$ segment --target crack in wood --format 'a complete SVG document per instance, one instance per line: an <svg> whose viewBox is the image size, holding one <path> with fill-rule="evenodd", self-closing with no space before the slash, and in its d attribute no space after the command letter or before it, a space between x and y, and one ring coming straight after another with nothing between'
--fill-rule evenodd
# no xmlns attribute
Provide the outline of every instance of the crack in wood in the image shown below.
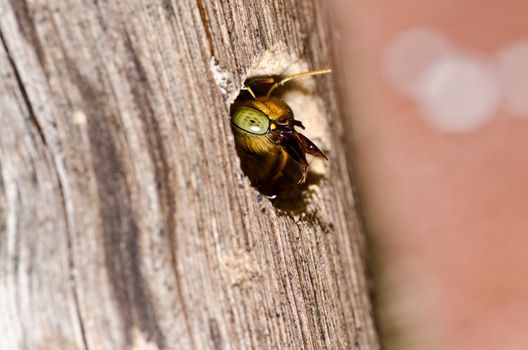
<svg viewBox="0 0 528 350"><path fill-rule="evenodd" d="M63 209L64 214L64 218L67 224L65 235L67 241L68 263L68 267L70 275L70 282L69 284L74 303L75 311L83 344L85 350L89 350L83 318L81 313L75 274L75 267L72 255L72 246L70 226L71 220L68 214L63 179L61 172L57 166L55 157L51 156L52 167L57 177L59 195ZM12 57L2 32L0 29L0 39L8 60L14 73L15 79L21 95L25 104L29 117L31 123L35 129L46 152L50 152L43 128L39 122L35 113L24 83L17 67ZM15 260L15 265L19 264Z"/></svg>
<svg viewBox="0 0 528 350"><path fill-rule="evenodd" d="M19 71L11 54L8 46L3 34L0 29L0 40L4 49L6 53L7 58L13 70L18 87L28 112L30 121L35 128L40 139L45 146L47 146L47 142L45 136L42 126L38 120L34 111L31 101L29 97L25 86L21 78Z"/></svg>
<svg viewBox="0 0 528 350"><path fill-rule="evenodd" d="M196 2L204 31L205 33L208 45L209 53L212 57L215 57L215 53L214 46L215 41L210 29L210 24L208 19L206 10L205 5L203 0L196 0Z"/></svg>
<svg viewBox="0 0 528 350"><path fill-rule="evenodd" d="M40 39L38 33L36 26L36 22L34 17L29 8L28 2L25 0L10 0L10 3L15 15L16 20L21 33L26 40L28 44L32 46L35 50L35 54L40 65L44 68L46 67L46 62L44 52L44 48Z"/></svg>

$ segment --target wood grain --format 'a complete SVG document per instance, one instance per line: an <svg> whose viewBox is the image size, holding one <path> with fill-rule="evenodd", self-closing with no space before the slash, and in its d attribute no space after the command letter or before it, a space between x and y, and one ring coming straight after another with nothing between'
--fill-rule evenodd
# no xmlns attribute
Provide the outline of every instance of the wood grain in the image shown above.
<svg viewBox="0 0 528 350"><path fill-rule="evenodd" d="M2 81L0 85L0 349L378 349L366 283L363 240L341 139L343 135L332 78L318 80L317 94L325 101L327 122L332 131L329 169L304 212L281 212L267 199L261 198L242 173L230 129L228 99L236 92L256 58L280 45L315 68L332 65L324 7L312 0L282 1L104 1L0 0L0 70ZM219 73L229 73L219 82Z"/></svg>

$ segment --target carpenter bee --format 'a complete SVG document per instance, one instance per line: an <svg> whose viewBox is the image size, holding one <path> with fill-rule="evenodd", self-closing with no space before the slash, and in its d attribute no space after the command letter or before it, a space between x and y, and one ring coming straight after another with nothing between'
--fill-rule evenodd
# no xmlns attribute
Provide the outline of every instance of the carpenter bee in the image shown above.
<svg viewBox="0 0 528 350"><path fill-rule="evenodd" d="M299 184L305 182L308 172L308 164L305 153L326 159L326 155L311 141L302 134L296 131L295 127L305 129L301 121L294 118L293 112L289 105L274 94L286 83L294 79L309 76L330 73L331 69L322 69L291 75L281 79L275 76L254 77L245 81L244 86L245 93L241 93L231 108L231 123L235 139L237 151L241 160L242 168L253 184L260 192L270 195L277 180L281 177L289 160L293 160L300 172Z"/></svg>

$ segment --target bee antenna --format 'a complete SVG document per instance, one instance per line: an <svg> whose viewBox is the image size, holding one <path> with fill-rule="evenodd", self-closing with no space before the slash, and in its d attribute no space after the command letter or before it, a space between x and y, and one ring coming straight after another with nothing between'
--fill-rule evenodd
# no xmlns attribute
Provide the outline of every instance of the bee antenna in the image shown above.
<svg viewBox="0 0 528 350"><path fill-rule="evenodd" d="M256 97L254 93L249 86L246 86L242 89L248 91L253 98L256 99Z"/></svg>
<svg viewBox="0 0 528 350"><path fill-rule="evenodd" d="M291 75L272 85L267 94L267 97L269 97L273 91L279 87L284 85L287 82L294 79L303 77L310 76L325 74L329 73L333 70L327 68L325 69L315 70Z"/></svg>

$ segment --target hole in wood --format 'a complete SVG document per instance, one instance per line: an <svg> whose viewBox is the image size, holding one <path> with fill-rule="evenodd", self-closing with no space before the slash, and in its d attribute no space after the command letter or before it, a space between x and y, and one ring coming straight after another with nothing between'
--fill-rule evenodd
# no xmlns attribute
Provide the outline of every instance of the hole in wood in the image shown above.
<svg viewBox="0 0 528 350"><path fill-rule="evenodd" d="M231 124L242 169L253 185L260 193L269 197L276 208L289 212L303 212L310 201L309 191L323 179L326 169L326 154L328 150L324 148L322 140L326 134L324 114L321 101L314 93L313 77L305 76L281 84L289 74L253 76L248 78L230 108ZM316 74L324 74L322 70ZM317 135L313 139L311 135Z"/></svg>

